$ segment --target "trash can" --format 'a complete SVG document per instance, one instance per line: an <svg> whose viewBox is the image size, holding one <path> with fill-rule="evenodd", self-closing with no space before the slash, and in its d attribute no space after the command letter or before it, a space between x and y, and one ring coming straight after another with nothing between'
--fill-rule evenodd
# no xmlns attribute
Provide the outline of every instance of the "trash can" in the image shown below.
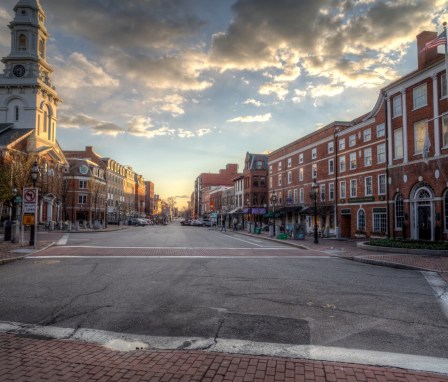
<svg viewBox="0 0 448 382"><path fill-rule="evenodd" d="M256 227L254 231L255 234L261 234L262 228L260 227Z"/></svg>
<svg viewBox="0 0 448 382"><path fill-rule="evenodd" d="M4 241L11 241L12 235L12 227L13 221L5 221L5 223L4 228L5 226L4 233Z"/></svg>

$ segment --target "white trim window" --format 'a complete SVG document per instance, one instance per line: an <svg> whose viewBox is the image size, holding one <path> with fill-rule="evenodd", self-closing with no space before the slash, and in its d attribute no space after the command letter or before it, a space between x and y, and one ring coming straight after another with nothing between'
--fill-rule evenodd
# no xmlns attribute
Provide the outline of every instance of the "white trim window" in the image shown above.
<svg viewBox="0 0 448 382"><path fill-rule="evenodd" d="M279 174L278 179L278 186L281 187L282 185L282 178L281 174Z"/></svg>
<svg viewBox="0 0 448 382"><path fill-rule="evenodd" d="M355 170L357 168L356 161L356 152L352 152L351 154L350 152L350 170Z"/></svg>
<svg viewBox="0 0 448 382"><path fill-rule="evenodd" d="M272 190L273 186L273 178L274 177L270 176L269 181L269 188L271 188Z"/></svg>
<svg viewBox="0 0 448 382"><path fill-rule="evenodd" d="M441 90L440 95L441 93L441 98L445 98L448 97L448 91L447 78L446 74L442 74L441 79Z"/></svg>
<svg viewBox="0 0 448 382"><path fill-rule="evenodd" d="M443 143L444 147L448 147L448 114L447 114L442 117L442 123L443 139Z"/></svg>
<svg viewBox="0 0 448 382"><path fill-rule="evenodd" d="M351 179L350 182L350 197L356 197L357 195L357 180L355 179Z"/></svg>
<svg viewBox="0 0 448 382"><path fill-rule="evenodd" d="M300 153L299 156L299 164L302 164L304 160L304 156L303 153Z"/></svg>
<svg viewBox="0 0 448 382"><path fill-rule="evenodd" d="M397 194L394 205L395 217L395 228L398 229L402 229L404 224L404 202L402 194Z"/></svg>
<svg viewBox="0 0 448 382"><path fill-rule="evenodd" d="M378 175L378 193L379 195L383 195L386 194L386 175L384 174L380 174L382 175Z"/></svg>
<svg viewBox="0 0 448 382"><path fill-rule="evenodd" d="M371 166L372 164L372 148L370 147L364 149L364 166Z"/></svg>
<svg viewBox="0 0 448 382"><path fill-rule="evenodd" d="M80 180L79 183L79 188L82 189L87 189L88 187L88 181L86 180Z"/></svg>
<svg viewBox="0 0 448 382"><path fill-rule="evenodd" d="M371 140L371 130L370 128L363 131L364 142L367 142Z"/></svg>
<svg viewBox="0 0 448 382"><path fill-rule="evenodd" d="M377 163L385 163L386 161L386 147L384 143L377 146Z"/></svg>
<svg viewBox="0 0 448 382"><path fill-rule="evenodd" d="M317 148L313 148L312 151L312 159L317 159Z"/></svg>
<svg viewBox="0 0 448 382"><path fill-rule="evenodd" d="M304 203L304 188L300 188L299 193L299 201L300 203Z"/></svg>
<svg viewBox="0 0 448 382"><path fill-rule="evenodd" d="M345 149L345 138L340 138L339 141L339 149L340 151Z"/></svg>
<svg viewBox="0 0 448 382"><path fill-rule="evenodd" d="M326 193L325 184L321 184L320 187L320 199L321 201L325 201L326 197Z"/></svg>
<svg viewBox="0 0 448 382"><path fill-rule="evenodd" d="M428 126L428 120L426 119L414 123L414 154L421 154L423 151L424 146L425 136Z"/></svg>
<svg viewBox="0 0 448 382"><path fill-rule="evenodd" d="M345 199L346 197L346 181L341 181L340 184L340 197L341 199Z"/></svg>
<svg viewBox="0 0 448 382"><path fill-rule="evenodd" d="M312 167L312 178L315 179L317 178L317 164L313 164Z"/></svg>
<svg viewBox="0 0 448 382"><path fill-rule="evenodd" d="M373 232L384 234L387 232L387 215L386 208L373 208Z"/></svg>
<svg viewBox="0 0 448 382"><path fill-rule="evenodd" d="M354 135L350 135L349 138L349 147L352 147L356 145L356 134L352 134Z"/></svg>
<svg viewBox="0 0 448 382"><path fill-rule="evenodd" d="M301 168L299 168L299 181L303 181L304 174L304 170L303 167Z"/></svg>
<svg viewBox="0 0 448 382"><path fill-rule="evenodd" d="M281 171L282 169L282 162L280 162L282 161L278 162L278 171Z"/></svg>
<svg viewBox="0 0 448 382"><path fill-rule="evenodd" d="M376 134L377 138L384 137L385 135L385 124L383 123L384 124L377 125L376 128Z"/></svg>
<svg viewBox="0 0 448 382"><path fill-rule="evenodd" d="M78 204L87 204L87 195L81 194L83 195L78 195Z"/></svg>
<svg viewBox="0 0 448 382"><path fill-rule="evenodd" d="M297 204L298 202L298 189L294 189L293 193L294 197L293 195L293 200L294 204Z"/></svg>
<svg viewBox="0 0 448 382"><path fill-rule="evenodd" d="M339 159L339 168L340 172L345 172L346 170L346 163L345 156L341 156Z"/></svg>
<svg viewBox="0 0 448 382"><path fill-rule="evenodd" d="M399 129L394 130L394 159L402 159L404 151L403 150L403 129L401 128L397 128Z"/></svg>
<svg viewBox="0 0 448 382"><path fill-rule="evenodd" d="M365 178L365 196L372 196L373 192L372 181L372 176L368 176L366 177Z"/></svg>
<svg viewBox="0 0 448 382"><path fill-rule="evenodd" d="M331 141L329 142L328 143L328 153L333 153L334 151L334 143L335 142Z"/></svg>
<svg viewBox="0 0 448 382"><path fill-rule="evenodd" d="M402 115L402 99L401 95L399 95L392 98L392 117L394 118Z"/></svg>
<svg viewBox="0 0 448 382"><path fill-rule="evenodd" d="M273 169L272 165L269 165L269 173L272 173Z"/></svg>
<svg viewBox="0 0 448 382"><path fill-rule="evenodd" d="M335 192L334 183L329 183L329 200L332 201L333 201L335 196Z"/></svg>
<svg viewBox="0 0 448 382"><path fill-rule="evenodd" d="M357 215L357 230L363 232L365 232L366 228L366 215L364 210L363 209L359 209Z"/></svg>
<svg viewBox="0 0 448 382"><path fill-rule="evenodd" d="M287 162L287 166L289 169L292 165L292 158L288 158Z"/></svg>
<svg viewBox="0 0 448 382"><path fill-rule="evenodd" d="M290 184L292 183L292 172L290 171L288 171L287 176L287 183Z"/></svg>
<svg viewBox="0 0 448 382"><path fill-rule="evenodd" d="M330 175L334 174L334 159L329 159L328 162L328 174Z"/></svg>
<svg viewBox="0 0 448 382"><path fill-rule="evenodd" d="M413 89L413 110L414 110L427 106L427 87L426 83L419 86L418 86Z"/></svg>

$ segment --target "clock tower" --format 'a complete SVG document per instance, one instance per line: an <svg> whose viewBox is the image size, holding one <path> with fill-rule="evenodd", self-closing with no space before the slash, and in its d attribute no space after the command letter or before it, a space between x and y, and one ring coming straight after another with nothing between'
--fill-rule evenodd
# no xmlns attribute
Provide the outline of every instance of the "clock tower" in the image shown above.
<svg viewBox="0 0 448 382"><path fill-rule="evenodd" d="M51 75L54 69L46 62L47 44L49 36L45 26L45 14L38 0L20 0L14 7L14 19L9 25L11 32L11 50L8 56L1 59L5 66L3 73L0 77L0 124L4 125L9 124L20 134L27 130L31 132L27 139L27 152L38 152L46 148L52 148L57 150L56 134L57 108L58 104L61 100L51 82Z"/></svg>

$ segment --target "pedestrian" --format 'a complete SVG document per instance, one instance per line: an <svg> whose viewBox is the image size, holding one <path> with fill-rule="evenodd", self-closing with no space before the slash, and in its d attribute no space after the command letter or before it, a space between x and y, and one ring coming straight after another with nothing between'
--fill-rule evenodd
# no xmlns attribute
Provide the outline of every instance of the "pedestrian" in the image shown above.
<svg viewBox="0 0 448 382"><path fill-rule="evenodd" d="M226 217L224 214L221 221L221 228L220 232L222 232L224 230L225 233L226 231Z"/></svg>
<svg viewBox="0 0 448 382"><path fill-rule="evenodd" d="M238 219L235 217L234 216L233 223L233 231L237 231Z"/></svg>

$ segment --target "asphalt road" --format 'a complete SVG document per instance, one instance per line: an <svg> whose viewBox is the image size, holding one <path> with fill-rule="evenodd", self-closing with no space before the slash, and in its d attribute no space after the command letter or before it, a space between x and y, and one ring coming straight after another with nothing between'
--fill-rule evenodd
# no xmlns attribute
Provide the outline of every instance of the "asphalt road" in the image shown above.
<svg viewBox="0 0 448 382"><path fill-rule="evenodd" d="M68 328L90 328L117 332L161 336L220 338L291 344L309 344L442 357L448 355L448 322L442 312L432 289L420 272L371 266L281 245L260 239L249 238L240 235L224 234L209 229L173 225L165 227L146 227L106 233L72 234L65 238L68 247L60 246L43 253L46 257L33 257L0 267L0 320ZM118 257L101 256L104 249ZM219 258L207 255L219 251ZM140 250L138 257L128 255ZM81 254L79 258L66 257Z"/></svg>

